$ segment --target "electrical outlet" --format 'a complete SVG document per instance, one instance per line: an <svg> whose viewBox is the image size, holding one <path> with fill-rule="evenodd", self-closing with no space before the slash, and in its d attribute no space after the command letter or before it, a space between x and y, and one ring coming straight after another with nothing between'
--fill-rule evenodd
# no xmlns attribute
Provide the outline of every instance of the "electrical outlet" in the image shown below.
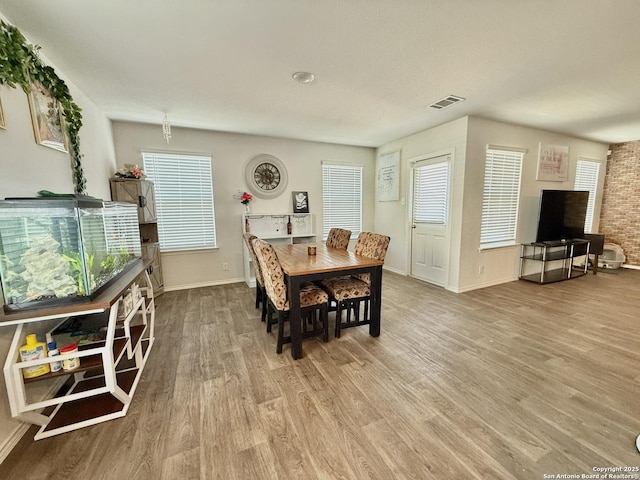
<svg viewBox="0 0 640 480"><path fill-rule="evenodd" d="M229 269L229 264L227 262L223 262L222 265L222 270L224 271L228 271Z"/></svg>
<svg viewBox="0 0 640 480"><path fill-rule="evenodd" d="M483 274L484 272L484 266L482 263L478 268L478 272L479 274Z"/></svg>

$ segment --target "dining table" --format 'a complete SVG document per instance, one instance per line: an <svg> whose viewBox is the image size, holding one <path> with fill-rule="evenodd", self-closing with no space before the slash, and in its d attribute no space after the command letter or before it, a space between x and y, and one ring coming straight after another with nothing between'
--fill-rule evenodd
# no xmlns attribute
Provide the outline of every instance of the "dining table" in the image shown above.
<svg viewBox="0 0 640 480"><path fill-rule="evenodd" d="M370 318L369 331L370 335L375 337L380 336L382 271L383 261L353 253L344 249L329 247L324 244L296 243L292 244L277 244L273 246L282 267L287 286L290 310L289 314L291 343L291 354L294 360L302 358L302 331L300 303L300 285L304 282L316 281L331 277L362 273L370 273Z"/></svg>

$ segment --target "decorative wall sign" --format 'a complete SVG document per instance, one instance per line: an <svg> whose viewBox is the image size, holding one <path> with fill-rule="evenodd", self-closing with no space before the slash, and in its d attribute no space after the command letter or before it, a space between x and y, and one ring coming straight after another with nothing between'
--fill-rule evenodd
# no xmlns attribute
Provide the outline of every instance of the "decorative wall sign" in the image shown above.
<svg viewBox="0 0 640 480"><path fill-rule="evenodd" d="M64 152L68 151L66 138L64 121L60 104L40 82L36 81L31 84L31 90L28 96L32 120L36 143Z"/></svg>
<svg viewBox="0 0 640 480"><path fill-rule="evenodd" d="M292 192L293 208L293 213L309 213L309 205L308 192L303 192L300 191L296 192Z"/></svg>
<svg viewBox="0 0 640 480"><path fill-rule="evenodd" d="M569 146L548 145L540 143L539 150L539 154L536 179L539 181L566 181L568 178Z"/></svg>
<svg viewBox="0 0 640 480"><path fill-rule="evenodd" d="M395 201L399 200L399 185L400 151L379 155L377 165L377 201Z"/></svg>

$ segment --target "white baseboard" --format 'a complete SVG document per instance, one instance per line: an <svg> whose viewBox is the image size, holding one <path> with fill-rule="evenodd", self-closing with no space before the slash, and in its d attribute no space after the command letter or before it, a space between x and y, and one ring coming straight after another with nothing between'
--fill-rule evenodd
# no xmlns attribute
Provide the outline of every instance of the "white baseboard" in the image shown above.
<svg viewBox="0 0 640 480"><path fill-rule="evenodd" d="M0 464L3 462L19 442L29 429L31 425L27 423L21 423L16 427L4 441L0 445Z"/></svg>
<svg viewBox="0 0 640 480"><path fill-rule="evenodd" d="M472 285L461 288L448 288L446 289L455 293L463 293L479 289L511 282L519 279L516 277L514 278L506 278L490 281L485 282Z"/></svg>
<svg viewBox="0 0 640 480"><path fill-rule="evenodd" d="M235 283L245 282L244 276L241 278L224 280L218 281L206 282L202 282L190 284L178 285L171 286L169 287L165 285L164 290L165 292L182 290L194 288L198 288L223 285Z"/></svg>
<svg viewBox="0 0 640 480"><path fill-rule="evenodd" d="M0 445L0 464L3 462L27 432L32 425L28 423L22 422L8 435ZM43 398L50 398L57 393L67 380L67 377L60 377L57 381L52 384L47 393L43 395Z"/></svg>
<svg viewBox="0 0 640 480"><path fill-rule="evenodd" d="M386 270L400 275L407 276L407 274L404 270L393 268L394 267L383 266L383 270Z"/></svg>

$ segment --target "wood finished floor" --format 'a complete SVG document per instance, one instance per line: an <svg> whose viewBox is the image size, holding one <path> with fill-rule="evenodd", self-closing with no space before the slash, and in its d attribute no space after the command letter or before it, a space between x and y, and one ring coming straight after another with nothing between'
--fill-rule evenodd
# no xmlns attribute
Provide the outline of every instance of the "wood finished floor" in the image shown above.
<svg viewBox="0 0 640 480"><path fill-rule="evenodd" d="M34 427L0 467L0 479L244 479L543 479L545 474L594 474L593 467L640 466L640 455L633 444L640 430L640 321L640 271L621 270L544 286L519 281L458 295L409 278L384 272L382 336L370 338L367 326L345 330L340 339L324 344L318 339L306 340L303 359L293 362L287 345L282 355L275 354L275 333L267 334L253 305L253 291L240 284L166 293L158 299L156 343L127 417L36 442L32 441Z"/></svg>

